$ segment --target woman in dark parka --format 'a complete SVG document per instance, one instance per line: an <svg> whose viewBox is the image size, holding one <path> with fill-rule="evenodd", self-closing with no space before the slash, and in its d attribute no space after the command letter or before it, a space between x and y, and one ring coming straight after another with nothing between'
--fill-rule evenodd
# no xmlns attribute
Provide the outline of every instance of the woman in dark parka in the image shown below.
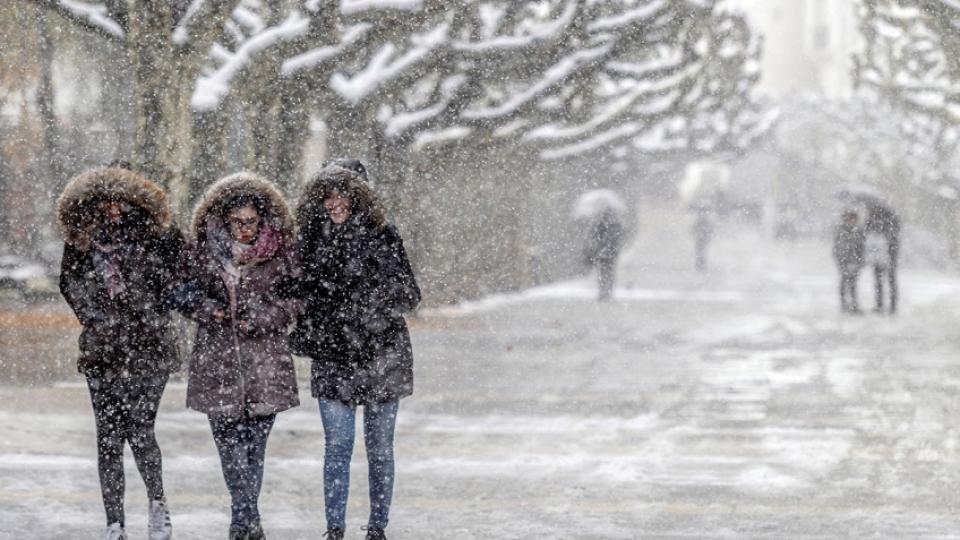
<svg viewBox="0 0 960 540"><path fill-rule="evenodd" d="M387 223L377 197L358 173L339 166L328 166L315 176L306 188L297 209L298 238L297 253L301 265L299 279L286 283L284 294L301 299L306 306L290 338L295 352L312 358L311 383L312 393L319 401L325 436L324 487L328 538L343 538L356 411L358 406L364 406L364 432L370 476L370 514L367 529L367 539L384 539L392 496L394 472L393 437L399 400L413 393L413 358L411 342L403 314L412 311L420 302L420 292L396 227Z"/></svg>
<svg viewBox="0 0 960 540"><path fill-rule="evenodd" d="M86 376L96 420L100 482L107 519L107 540L125 540L123 445L129 443L149 497L149 539L164 540L171 537L170 519L163 492L161 452L154 435L155 417L169 374L179 368L179 360L170 324L169 310L164 300L173 282L184 240L172 222L165 194L158 186L134 172L120 167L104 167L84 173L71 180L58 200L58 220L65 242L61 266L60 290L82 324L78 370Z"/></svg>
<svg viewBox="0 0 960 540"><path fill-rule="evenodd" d="M230 539L256 540L264 538L258 507L267 440L277 413L299 405L294 365L286 342L287 328L296 318L296 302L280 299L274 292L277 282L291 271L289 247L292 241L292 220L282 194L268 181L250 173L240 173L224 178L210 187L195 211L193 223L195 242L185 259L187 279L178 290L178 304L185 314L199 323L189 368L187 406L207 414L221 461L224 478L232 498Z"/></svg>

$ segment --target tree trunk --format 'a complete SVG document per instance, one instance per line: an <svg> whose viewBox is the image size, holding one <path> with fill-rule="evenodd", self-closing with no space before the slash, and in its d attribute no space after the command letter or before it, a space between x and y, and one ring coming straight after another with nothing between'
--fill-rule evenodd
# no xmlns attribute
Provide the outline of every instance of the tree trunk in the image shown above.
<svg viewBox="0 0 960 540"><path fill-rule="evenodd" d="M303 180L303 170L304 146L309 135L309 126L310 118L309 113L304 105L307 101L306 88L298 82L289 82L285 84L280 104L275 144L276 167L276 178L282 190L289 195L296 193Z"/></svg>
<svg viewBox="0 0 960 540"><path fill-rule="evenodd" d="M189 193L189 176L186 168L189 163L192 144L192 123L190 103L191 93L197 67L185 64L171 39L173 15L168 2L131 2L131 12L127 43L135 93L134 104L137 127L133 157L138 166L147 174L166 187L173 213L181 217L185 214Z"/></svg>

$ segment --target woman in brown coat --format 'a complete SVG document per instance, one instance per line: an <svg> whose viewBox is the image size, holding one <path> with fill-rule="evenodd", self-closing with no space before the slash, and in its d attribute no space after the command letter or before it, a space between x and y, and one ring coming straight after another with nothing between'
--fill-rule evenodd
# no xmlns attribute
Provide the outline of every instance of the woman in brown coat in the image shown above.
<svg viewBox="0 0 960 540"><path fill-rule="evenodd" d="M106 515L108 540L126 540L123 498L125 479L123 461L124 445L128 443L147 489L149 500L149 539L167 540L172 534L162 481L161 452L154 434L154 424L161 397L170 373L178 369L179 359L170 326L169 310L164 300L172 285L183 243L180 231L172 224L165 194L156 184L124 167L102 167L82 174L69 181L58 202L58 221L65 239L59 289L83 326L79 341L78 369L87 379L96 422L99 474Z"/></svg>
<svg viewBox="0 0 960 540"><path fill-rule="evenodd" d="M187 406L207 414L221 461L223 475L232 499L231 539L264 539L258 507L266 445L276 414L299 405L294 365L286 343L286 327L295 320L295 302L280 299L272 292L276 281L290 274L289 250L292 228L289 210L280 192L269 182L248 172L226 177L210 187L194 213L193 230L196 240L186 259L188 280L178 290L178 303L185 313L199 324L189 368Z"/></svg>

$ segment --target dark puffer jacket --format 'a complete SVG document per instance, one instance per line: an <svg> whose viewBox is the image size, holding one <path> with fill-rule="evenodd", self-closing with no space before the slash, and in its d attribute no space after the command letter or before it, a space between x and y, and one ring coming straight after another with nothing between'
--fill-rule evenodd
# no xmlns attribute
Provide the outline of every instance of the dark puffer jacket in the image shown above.
<svg viewBox="0 0 960 540"><path fill-rule="evenodd" d="M420 302L421 295L397 228L387 224L372 192L354 172L339 168L328 168L321 172L307 188L298 209L297 219L300 230L297 250L301 266L300 278L286 288L285 294L303 299L305 307L290 338L294 352L312 358L311 384L313 396L353 404L381 403L398 400L413 393L413 353L409 334L403 314L412 311ZM342 225L333 224L323 207L323 199L331 186L338 186L337 190L350 196L353 202L353 215Z"/></svg>
<svg viewBox="0 0 960 540"><path fill-rule="evenodd" d="M864 263L865 245L865 234L863 229L854 223L840 223L835 228L833 242L833 256L841 272L850 274L858 272Z"/></svg>
<svg viewBox="0 0 960 540"><path fill-rule="evenodd" d="M65 242L61 266L60 291L83 325L79 341L78 371L93 377L127 374L137 376L164 375L179 369L179 358L170 324L169 310L164 300L174 280L183 244L182 235L171 222L165 194L158 186L134 172L118 168L101 168L80 175L71 180L58 200L58 220ZM114 201L127 206L121 222L110 234L106 235L98 204L104 201ZM106 255L95 239L104 240L107 235L113 251ZM108 257L116 274L108 278L104 261ZM110 294L109 279L121 284Z"/></svg>
<svg viewBox="0 0 960 540"><path fill-rule="evenodd" d="M176 293L178 308L199 324L189 366L187 406L210 415L237 417L246 414L257 416L272 414L295 407L299 402L295 370L286 340L288 327L296 318L297 302L280 299L275 292L277 282L290 274L291 266L292 220L282 194L268 181L249 173L240 173L225 178L211 186L195 211L193 224L195 240L184 259L183 282ZM217 256L218 248L208 234L212 221L221 219L222 205L237 196L249 196L261 201L261 236L267 227L279 233L279 245L263 260L246 266L237 280L233 307L224 271L224 261ZM218 320L213 313L221 309L227 316ZM242 329L239 321L244 321L248 326Z"/></svg>

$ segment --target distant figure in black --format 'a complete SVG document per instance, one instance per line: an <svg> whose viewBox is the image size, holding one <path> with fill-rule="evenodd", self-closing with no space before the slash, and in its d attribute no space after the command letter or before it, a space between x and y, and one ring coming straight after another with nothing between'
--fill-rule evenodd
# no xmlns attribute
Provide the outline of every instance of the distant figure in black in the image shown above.
<svg viewBox="0 0 960 540"><path fill-rule="evenodd" d="M857 294L857 278L864 261L865 235L863 230L859 225L859 216L855 210L847 209L842 213L841 222L835 227L833 246L833 255L840 273L840 293L841 309L847 313L859 313Z"/></svg>
<svg viewBox="0 0 960 540"><path fill-rule="evenodd" d="M616 261L623 243L624 232L623 227L614 209L607 208L591 223L590 236L586 253L586 258L590 264L596 267L598 280L598 300L603 301L608 300L612 295L615 276Z"/></svg>
<svg viewBox="0 0 960 540"><path fill-rule="evenodd" d="M697 212L697 215L693 227L695 247L695 269L699 272L704 272L707 268L707 252L710 241L713 235L713 225L706 210L702 209Z"/></svg>
<svg viewBox="0 0 960 540"><path fill-rule="evenodd" d="M884 281L888 282L889 300L888 306L890 315L896 312L898 300L897 269L899 246L900 220L893 210L886 206L876 205L868 207L864 228L870 250L870 259L868 263L873 267L874 273L875 311L879 313L884 313Z"/></svg>

